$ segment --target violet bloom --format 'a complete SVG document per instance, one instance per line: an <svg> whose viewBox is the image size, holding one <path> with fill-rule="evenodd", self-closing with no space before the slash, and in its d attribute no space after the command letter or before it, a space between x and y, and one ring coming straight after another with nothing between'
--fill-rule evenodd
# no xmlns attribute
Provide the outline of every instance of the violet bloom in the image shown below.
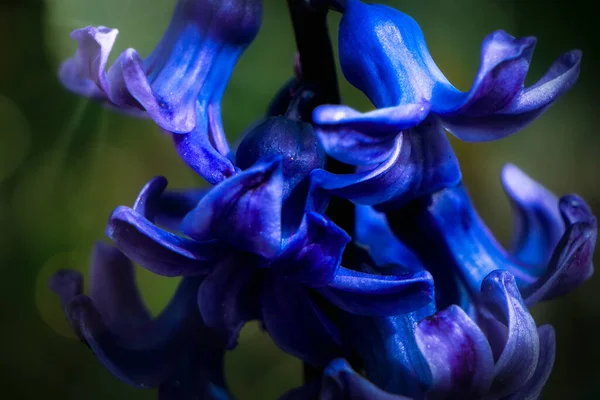
<svg viewBox="0 0 600 400"><path fill-rule="evenodd" d="M176 146L184 161L193 164L195 170L211 183L216 183L236 172L229 158L230 151L223 131L220 104L227 82L240 55L256 36L260 25L262 9L260 0L178 0L170 24L161 41L149 56L143 60L134 49L129 49L121 54L107 72L107 62L118 31L105 27L87 27L74 31L70 36L79 43L74 57L64 62L60 70L60 79L67 88L82 95L101 99L122 110L145 113L166 131L172 133Z"/></svg>

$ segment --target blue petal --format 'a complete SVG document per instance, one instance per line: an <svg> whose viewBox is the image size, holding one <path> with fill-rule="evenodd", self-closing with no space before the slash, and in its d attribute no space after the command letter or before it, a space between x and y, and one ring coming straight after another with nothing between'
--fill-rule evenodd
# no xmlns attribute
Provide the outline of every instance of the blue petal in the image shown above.
<svg viewBox="0 0 600 400"><path fill-rule="evenodd" d="M182 223L182 231L196 240L203 241L217 239L229 244L238 249L258 254L267 258L273 257L280 251L282 235L281 230L281 214L283 181L281 163L281 157L272 157L233 177L224 181L212 189L184 219Z"/></svg>
<svg viewBox="0 0 600 400"><path fill-rule="evenodd" d="M341 359L335 359L327 368L324 373L323 386L319 400L411 400L410 398L385 392L377 387L366 379L355 372L345 360Z"/></svg>
<svg viewBox="0 0 600 400"><path fill-rule="evenodd" d="M563 93L572 87L578 76L581 56L580 51L572 51L560 57L541 80L530 88L524 89L524 83L535 43L535 38L517 39L500 30L487 36L482 45L481 66L470 91L463 93L453 87L436 65L427 48L422 31L416 22L408 16L389 7L378 5L366 5L357 0L347 0L343 9L343 16L340 27L339 42L341 66L346 78L355 86L366 94L377 108L390 108L425 102L431 104L431 111L442 118L444 126L460 139L472 141L495 140L513 133L525 126L540 114Z"/></svg>
<svg viewBox="0 0 600 400"><path fill-rule="evenodd" d="M314 170L311 176L312 184L333 195L352 200L354 203L369 205L380 205L380 208L395 208L417 197L432 193L446 187L453 186L460 182L461 175L457 160L441 125L435 120L430 119L415 128L404 131L395 138L393 149L389 156L386 160L372 168L354 174L338 175L322 170Z"/></svg>
<svg viewBox="0 0 600 400"><path fill-rule="evenodd" d="M415 254L399 240L394 235L387 221L385 214L375 211L371 206L355 206L356 214L356 240L367 247L370 255L377 265L398 264L413 269L423 268L422 264Z"/></svg>
<svg viewBox="0 0 600 400"><path fill-rule="evenodd" d="M416 343L414 333L417 323L435 313L435 303L431 302L426 306L412 313L386 317L368 317L344 314L341 323L344 342L358 353L363 363L366 376L375 384L383 390L416 398L422 398L425 390L431 382L431 374L424 358Z"/></svg>
<svg viewBox="0 0 600 400"><path fill-rule="evenodd" d="M540 357L538 361L538 365L534 374L526 384L516 393L505 399L507 400L537 400L539 397L552 371L555 359L556 345L554 328L549 325L545 325L538 328L538 333L540 341Z"/></svg>
<svg viewBox="0 0 600 400"><path fill-rule="evenodd" d="M321 390L321 384L320 380L316 380L309 383L299 387L292 389L280 396L278 400L299 400L320 399L319 394Z"/></svg>
<svg viewBox="0 0 600 400"><path fill-rule="evenodd" d="M117 31L102 27L89 27L74 31L71 36L78 41L79 47L74 57L64 62L60 72L61 79L68 88L84 95L101 96L119 107L144 109L162 128L172 132L189 133L196 125L196 100L207 85L212 86L208 79L214 70L226 71L235 64L239 55L255 36L260 24L261 5L257 0L239 4L235 1L222 1L215 4L194 0L180 0L176 7L170 24L162 39L150 56L143 61L135 50L129 49L122 53L107 73L105 71L109 55L117 35ZM229 46L235 48L235 52L221 51ZM229 74L219 77L226 82Z"/></svg>
<svg viewBox="0 0 600 400"><path fill-rule="evenodd" d="M107 236L113 240L118 248L131 259L145 268L155 273L166 276L204 275L210 270L217 260L223 257L223 247L215 241L205 242L199 242L173 234L158 227L143 216L128 207L120 206L115 209L110 217L106 232Z"/></svg>
<svg viewBox="0 0 600 400"><path fill-rule="evenodd" d="M290 282L270 275L265 281L262 296L262 320L267 331L275 343L286 352L314 366L324 366L334 358L343 355L338 328L334 325L311 297L308 289L294 282Z"/></svg>
<svg viewBox="0 0 600 400"><path fill-rule="evenodd" d="M492 383L494 376L494 361L492 351L486 337L476 324L457 306L451 306L447 309L439 312L419 323L415 331L416 341L431 370L432 382L427 394L433 398L455 399L474 398L486 394Z"/></svg>
<svg viewBox="0 0 600 400"><path fill-rule="evenodd" d="M505 191L511 201L511 205L515 214L516 230L512 245L512 252L514 257L521 262L534 266L545 267L551 256L554 249L565 229L564 224L560 216L557 197L525 174L514 165L508 164L503 168L501 179Z"/></svg>
<svg viewBox="0 0 600 400"><path fill-rule="evenodd" d="M179 230L181 222L186 215L197 206L198 202L205 196L208 191L205 187L200 189L178 190L172 190L164 192L157 200L157 212L154 219L158 225L165 227L170 230L175 231Z"/></svg>
<svg viewBox="0 0 600 400"><path fill-rule="evenodd" d="M317 289L323 296L333 304L347 312L360 315L375 316L397 315L416 310L431 302L434 296L433 279L427 271L420 271L394 275L378 275L370 273L356 271L340 267L333 281L326 287Z"/></svg>
<svg viewBox="0 0 600 400"><path fill-rule="evenodd" d="M110 372L128 384L142 388L155 387L167 379L175 370L185 352L189 350L191 342L196 338L201 322L196 308L195 299L199 283L198 279L187 278L181 283L175 296L159 317L141 326L125 335L116 334L109 329L91 299L83 295L77 297L69 304L68 311L70 318L75 322L85 341L98 358Z"/></svg>
<svg viewBox="0 0 600 400"><path fill-rule="evenodd" d="M527 304L531 305L541 300L548 300L566 294L581 285L593 275L593 266L592 259L597 237L597 221L584 201L576 195L569 195L562 198L559 203L560 212L567 227L564 234L556 246L554 253L542 275L537 278L533 283L522 288Z"/></svg>
<svg viewBox="0 0 600 400"><path fill-rule="evenodd" d="M488 275L482 283L481 292L482 299L495 317L506 326L508 330L507 339L495 366L495 376L491 391L499 397L509 394L524 386L535 373L540 353L540 343L535 323L522 299L513 276L508 271L496 270Z"/></svg>
<svg viewBox="0 0 600 400"><path fill-rule="evenodd" d="M225 340L228 349L234 348L237 344L239 334L246 322L259 318L260 312L260 299L259 294L260 284L256 266L251 258L241 254L232 256L220 262L204 280L200 286L197 299L201 315L206 325L218 331Z"/></svg>
<svg viewBox="0 0 600 400"><path fill-rule="evenodd" d="M311 212L306 214L304 219L297 233L290 238L283 251L269 267L275 272L291 280L311 286L317 287L329 284L334 278L340 264L345 246L350 240L348 234L324 216Z"/></svg>

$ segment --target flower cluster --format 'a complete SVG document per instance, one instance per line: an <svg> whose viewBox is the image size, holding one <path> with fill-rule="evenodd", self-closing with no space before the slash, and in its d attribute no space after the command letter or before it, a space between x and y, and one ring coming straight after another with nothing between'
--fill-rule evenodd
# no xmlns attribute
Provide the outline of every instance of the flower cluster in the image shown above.
<svg viewBox="0 0 600 400"><path fill-rule="evenodd" d="M49 285L59 295L70 325L108 370L126 383L143 388L158 387L162 399L230 399L223 373L223 352L235 348L241 327L256 319L279 347L323 373L281 399L409 399L436 398L537 399L550 374L556 349L553 327L536 325L528 310L533 304L568 293L588 279L593 271L592 258L597 232L596 219L582 199L573 194L558 198L511 164L503 168L502 183L515 212L516 232L511 249L502 248L479 217L461 181L460 167L445 132L467 141L491 141L513 134L544 112L579 77L580 51L564 53L535 85L523 87L536 39L517 39L500 30L489 35L482 44L481 65L469 92L460 92L444 77L429 53L419 26L412 18L392 8L353 0L289 1L298 49L294 78L279 91L265 115L248 129L235 151L231 150L222 126L220 101L236 61L258 32L261 19L261 0L179 0L167 31L155 50L143 60L133 48L122 53L107 71L107 61L118 32L114 29L89 27L72 32L78 51L60 67L60 79L67 88L121 110L150 118L171 137L181 158L212 186L206 189L167 190L167 179L156 176L144 186L132 207L118 206L111 215L105 232L114 244L97 243L92 259L90 293L85 295L80 273L60 270ZM152 320L136 289L132 261L159 275L184 277L170 303L160 315ZM369 97L376 109L365 114L338 103L334 64L326 26L327 11L341 12L338 53L345 78Z"/></svg>

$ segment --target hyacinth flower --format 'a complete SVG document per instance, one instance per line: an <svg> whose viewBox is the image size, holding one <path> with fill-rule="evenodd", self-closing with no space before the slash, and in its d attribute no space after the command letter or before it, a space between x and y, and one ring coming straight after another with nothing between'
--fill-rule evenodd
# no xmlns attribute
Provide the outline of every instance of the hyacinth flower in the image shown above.
<svg viewBox="0 0 600 400"><path fill-rule="evenodd" d="M113 246L97 242L92 258L90 295L83 294L83 279L79 271L69 270L58 271L51 279L49 286L59 297L68 321L77 335L93 352L102 364L114 375L127 384L141 388L158 388L160 399L187 398L198 398L220 400L230 398L224 382L223 367L225 344L216 333L204 324L198 311L196 298L201 279L195 277L182 280L174 296L158 317L152 318L143 303L135 283L132 262Z"/></svg>
<svg viewBox="0 0 600 400"><path fill-rule="evenodd" d="M344 355L339 342L339 332L314 300L317 295L339 308L353 314L368 315L385 315L411 311L430 302L434 293L431 276L424 270L384 275L358 271L340 266L342 254L350 237L325 216L314 211L305 212L304 207L308 194L308 179L310 172L324 163L324 154L310 125L283 117L272 117L258 124L247 133L237 149L236 165L243 171L204 192L163 192L167 184L165 178L156 178L147 184L132 207L118 207L109 218L107 234L128 257L153 272L167 276L206 276L199 288L198 303L203 318L207 325L222 332L230 349L235 346L239 332L246 321L259 318L275 342L285 350L314 365L323 365L337 356Z"/></svg>
<svg viewBox="0 0 600 400"><path fill-rule="evenodd" d="M221 100L229 78L240 55L256 36L260 25L262 9L260 0L178 0L170 24L158 45L148 57L142 59L134 49L128 49L121 54L110 68L106 71L109 56L118 33L116 29L104 27L88 27L76 30L70 36L79 43L75 56L62 64L59 74L62 83L75 93L103 100L120 109L149 116L164 130L172 134L177 149L182 158L210 183L217 183L236 172L229 158L231 154L223 130L221 116Z"/></svg>

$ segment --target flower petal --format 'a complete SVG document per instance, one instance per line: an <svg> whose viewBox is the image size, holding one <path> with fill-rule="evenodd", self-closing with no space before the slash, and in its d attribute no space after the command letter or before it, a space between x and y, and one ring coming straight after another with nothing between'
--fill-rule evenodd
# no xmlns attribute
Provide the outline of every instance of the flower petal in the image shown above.
<svg viewBox="0 0 600 400"><path fill-rule="evenodd" d="M324 366L334 358L343 355L338 328L334 325L311 297L308 289L297 283L281 279L270 275L265 281L261 302L263 323L272 340L284 351L314 366Z"/></svg>
<svg viewBox="0 0 600 400"><path fill-rule="evenodd" d="M181 283L175 296L158 318L125 336L117 335L108 328L93 302L89 297L81 295L72 300L68 307L69 316L77 325L85 341L97 357L111 373L130 385L143 388L156 387L170 375L189 347L189 342L198 334L198 327L201 322L194 302L200 280L188 278Z"/></svg>
<svg viewBox="0 0 600 400"><path fill-rule="evenodd" d="M433 285L433 279L429 273L425 271L410 272L402 275L379 275L351 270L340 267L334 279L327 287L319 288L319 292L328 300L338 307L350 313L361 315L376 316L397 315L416 310L431 302L434 296Z"/></svg>
<svg viewBox="0 0 600 400"><path fill-rule="evenodd" d="M516 259L533 267L538 266L545 267L551 256L554 249L565 229L564 224L560 216L557 197L525 174L515 166L508 163L503 169L501 178L504 189L511 202L515 217L516 232L513 239L512 250L513 255ZM534 275L537 271L531 271Z"/></svg>
<svg viewBox="0 0 600 400"><path fill-rule="evenodd" d="M267 258L273 257L280 251L281 243L281 213L283 180L281 164L281 157L272 157L225 181L212 189L184 219L182 223L182 231L194 239L201 241L217 239L229 244L241 250L255 253Z"/></svg>
<svg viewBox="0 0 600 400"><path fill-rule="evenodd" d="M157 208L158 212L155 216L156 223L170 230L177 231L183 219L190 211L196 207L198 203L208 192L208 188L198 188L200 189L176 190L172 190L164 192L157 201Z"/></svg>
<svg viewBox="0 0 600 400"><path fill-rule="evenodd" d="M404 131L395 138L393 150L385 161L370 169L352 174L338 175L322 170L315 170L311 175L312 184L336 196L349 199L358 204L377 205L381 208L395 208L417 197L432 193L445 187L453 186L460 182L461 175L458 163L442 127L436 120L431 119L414 128Z"/></svg>
<svg viewBox="0 0 600 400"><path fill-rule="evenodd" d="M508 335L500 356L496 362L495 369L495 378L490 391L501 397L514 392L525 384L534 375L537 365L540 351L538 334L535 323L521 297L514 278L508 271L496 270L491 273L484 279L481 289L482 299L494 316L508 328Z"/></svg>
<svg viewBox="0 0 600 400"><path fill-rule="evenodd" d="M566 294L581 285L593 275L593 254L597 237L597 221L584 201L576 195L562 197L559 203L560 212L567 227L564 234L558 243L545 271L533 284L526 286L522 289L525 298L528 305L532 305L541 300L548 300Z"/></svg>
<svg viewBox="0 0 600 400"><path fill-rule="evenodd" d="M113 240L118 248L131 259L145 268L160 275L171 276L202 275L208 273L217 260L223 256L223 247L215 241L207 242L199 242L173 234L158 227L138 213L128 207L120 206L115 209L110 217L106 232L107 236Z"/></svg>
<svg viewBox="0 0 600 400"><path fill-rule="evenodd" d="M539 397L551 373L554 364L556 348L555 333L553 327L549 325L545 325L538 328L538 333L540 341L540 357L538 361L538 365L534 374L526 384L516 393L505 399L507 400L537 400Z"/></svg>
<svg viewBox="0 0 600 400"><path fill-rule="evenodd" d="M319 400L411 400L407 397L387 393L377 387L366 379L355 372L345 360L341 359L335 359L327 368L324 373L323 386Z"/></svg>
<svg viewBox="0 0 600 400"><path fill-rule="evenodd" d="M133 330L150 321L150 314L143 303L136 285L133 266L130 260L115 247L101 242L97 242L92 256L91 271L90 298L109 330L116 334L119 334Z"/></svg>
<svg viewBox="0 0 600 400"><path fill-rule="evenodd" d="M200 286L197 298L199 309L205 324L218 331L225 341L228 349L233 349L237 344L239 334L246 322L259 318L260 313L259 280L260 275L251 259L242 255L229 257L220 262L204 280Z"/></svg>
<svg viewBox="0 0 600 400"><path fill-rule="evenodd" d="M494 361L491 348L485 336L476 323L471 320L460 307L452 305L447 309L439 312L419 323L415 332L417 343L430 368L432 375L432 382L427 393L428 398L460 399L467 398L474 398L486 394L492 383L494 376Z"/></svg>
<svg viewBox="0 0 600 400"><path fill-rule="evenodd" d="M334 278L342 259L342 254L346 245L351 239L349 235L326 217L316 213L309 212L305 216L299 230L287 243L283 251L270 266L273 271L280 274L293 281L312 286L321 286L329 284Z"/></svg>

